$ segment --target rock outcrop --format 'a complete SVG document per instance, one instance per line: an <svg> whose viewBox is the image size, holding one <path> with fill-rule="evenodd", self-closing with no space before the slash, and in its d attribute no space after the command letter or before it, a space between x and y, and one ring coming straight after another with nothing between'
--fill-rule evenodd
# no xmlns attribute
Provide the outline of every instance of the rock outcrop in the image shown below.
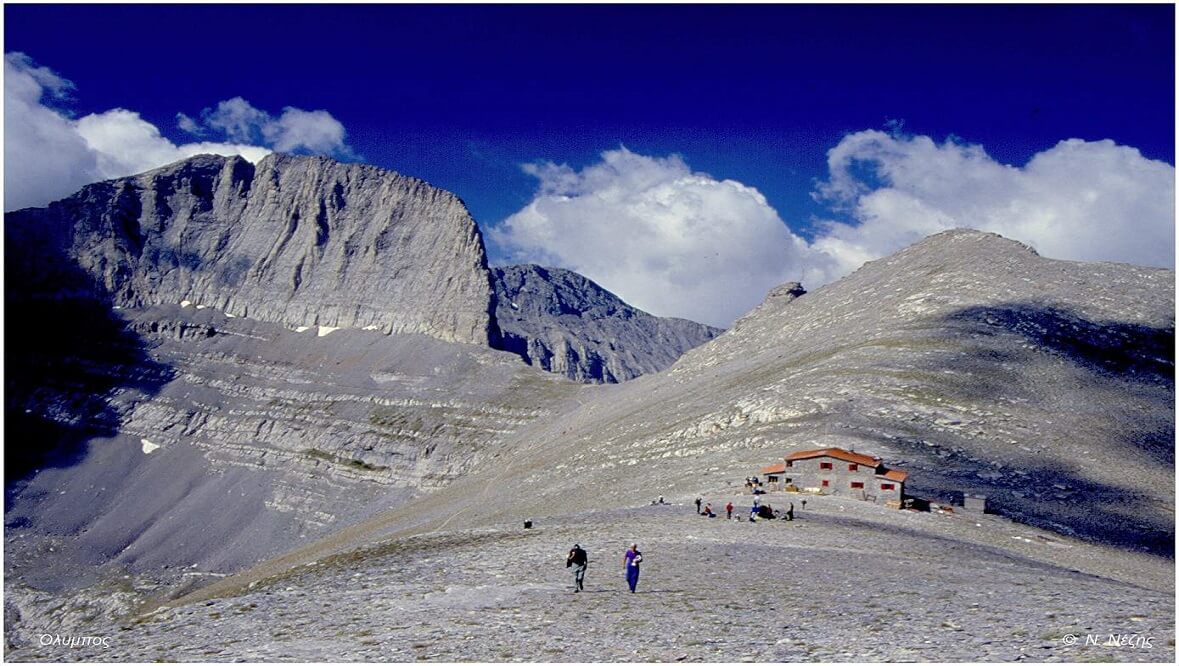
<svg viewBox="0 0 1179 666"><path fill-rule="evenodd" d="M495 296L495 315L501 337L497 347L519 354L529 363L578 381L616 383L667 368L686 351L716 337L722 330L684 319L656 317L630 306L589 279L568 270L530 265L492 267Z"/></svg>
<svg viewBox="0 0 1179 666"><path fill-rule="evenodd" d="M243 317L298 327L360 328L391 333L420 333L448 341L486 344L490 337L490 286L481 234L459 198L419 180L377 168L318 158L272 154L254 165L239 157L199 156L137 176L92 184L70 197L41 209L27 209L6 215L7 240L24 254L40 247L39 255L19 256L17 270L43 268L66 256L91 279L98 293L117 307L136 307L190 303Z"/></svg>

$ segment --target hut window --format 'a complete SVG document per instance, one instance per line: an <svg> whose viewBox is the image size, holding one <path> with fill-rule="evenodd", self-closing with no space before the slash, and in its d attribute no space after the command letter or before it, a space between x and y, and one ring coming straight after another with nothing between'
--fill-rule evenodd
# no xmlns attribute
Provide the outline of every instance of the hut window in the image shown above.
<svg viewBox="0 0 1179 666"><path fill-rule="evenodd" d="M858 469L858 465L854 463L850 463L848 466L848 470L851 471L857 471Z"/></svg>
<svg viewBox="0 0 1179 666"><path fill-rule="evenodd" d="M882 483L881 486L881 490L893 490L895 489L895 485L891 483Z"/></svg>
<svg viewBox="0 0 1179 666"><path fill-rule="evenodd" d="M821 462L820 465L820 469L826 470L830 470L833 469L833 464L829 462Z"/></svg>
<svg viewBox="0 0 1179 666"><path fill-rule="evenodd" d="M860 489L864 488L864 483L862 482L853 481L852 483L851 481L850 487L854 489Z"/></svg>
<svg viewBox="0 0 1179 666"><path fill-rule="evenodd" d="M829 485L829 480L825 479L824 478L821 482L821 486L824 487L828 487Z"/></svg>

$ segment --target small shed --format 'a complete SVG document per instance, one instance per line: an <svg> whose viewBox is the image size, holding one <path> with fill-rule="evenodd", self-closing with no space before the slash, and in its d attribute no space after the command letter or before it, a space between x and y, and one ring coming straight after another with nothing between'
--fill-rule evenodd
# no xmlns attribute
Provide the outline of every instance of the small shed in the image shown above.
<svg viewBox="0 0 1179 666"><path fill-rule="evenodd" d="M779 463L765 467L760 470L760 475L765 477L765 489L768 491L781 491L783 488L783 476L786 468L785 463Z"/></svg>

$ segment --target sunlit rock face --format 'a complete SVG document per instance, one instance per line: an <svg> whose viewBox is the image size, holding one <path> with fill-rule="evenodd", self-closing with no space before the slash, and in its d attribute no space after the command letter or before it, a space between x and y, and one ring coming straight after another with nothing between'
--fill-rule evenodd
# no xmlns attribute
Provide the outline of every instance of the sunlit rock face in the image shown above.
<svg viewBox="0 0 1179 666"><path fill-rule="evenodd" d="M132 177L97 183L43 209L28 209L5 216L10 237L30 251L27 235L39 236L47 250L67 255L111 304L123 307L188 303L254 319L297 327L365 328L390 333L418 333L449 341L484 344L489 340L491 292L482 240L475 223L457 197L417 179L380 169L319 158L272 154L254 165L239 157L200 156Z"/></svg>

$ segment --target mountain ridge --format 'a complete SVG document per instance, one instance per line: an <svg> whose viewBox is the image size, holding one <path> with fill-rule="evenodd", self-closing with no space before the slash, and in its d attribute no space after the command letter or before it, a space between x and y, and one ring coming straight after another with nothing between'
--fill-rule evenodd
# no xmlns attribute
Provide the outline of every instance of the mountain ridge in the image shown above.
<svg viewBox="0 0 1179 666"><path fill-rule="evenodd" d="M629 305L588 278L565 269L527 265L491 266L495 296L495 316L500 332L500 348L517 353L528 362L579 381L621 382L666 368L686 351L715 337L722 330L684 319L656 317Z"/></svg>

